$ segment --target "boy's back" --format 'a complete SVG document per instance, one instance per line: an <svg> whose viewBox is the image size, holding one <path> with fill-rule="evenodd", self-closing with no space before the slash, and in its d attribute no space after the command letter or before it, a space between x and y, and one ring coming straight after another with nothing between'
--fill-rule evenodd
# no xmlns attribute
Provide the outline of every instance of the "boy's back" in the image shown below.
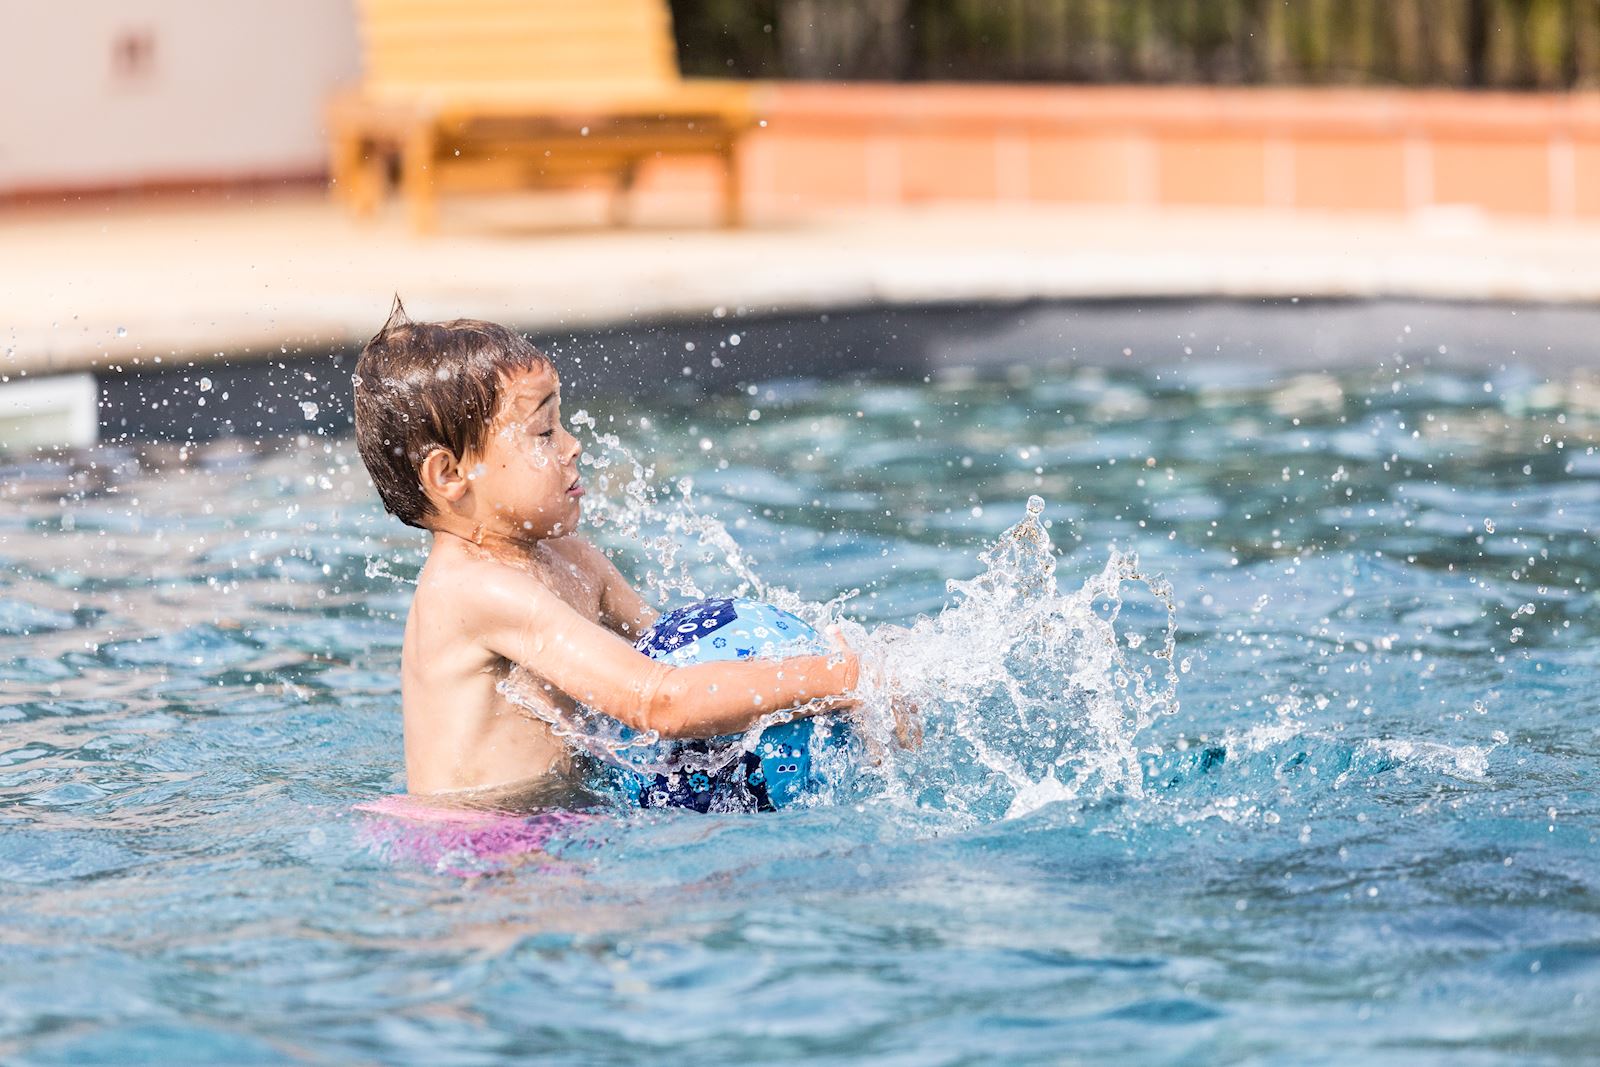
<svg viewBox="0 0 1600 1067"><path fill-rule="evenodd" d="M402 653L402 678L408 789L415 793L439 793L558 775L570 780L570 760L565 746L553 736L547 724L525 714L498 691L511 669L510 661L486 649L478 639L486 621L478 617L485 601L462 595L462 590L480 590L504 580L503 570L518 566L473 552L464 541L437 540L419 577L407 622ZM530 554L522 566L586 619L599 622L600 600L597 578L573 556L570 536ZM556 691L540 690L527 695L555 716L570 708L571 699Z"/></svg>

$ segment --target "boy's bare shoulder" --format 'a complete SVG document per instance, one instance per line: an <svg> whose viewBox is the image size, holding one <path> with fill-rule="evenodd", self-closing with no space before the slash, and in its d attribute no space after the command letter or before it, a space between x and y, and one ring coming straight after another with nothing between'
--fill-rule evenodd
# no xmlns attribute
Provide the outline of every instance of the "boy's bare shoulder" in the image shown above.
<svg viewBox="0 0 1600 1067"><path fill-rule="evenodd" d="M551 542L553 548L567 561L589 573L603 572L608 559L601 550L579 535L571 534Z"/></svg>
<svg viewBox="0 0 1600 1067"><path fill-rule="evenodd" d="M450 607L464 623L481 625L486 619L514 612L520 614L549 591L532 569L523 569L449 544L435 545L418 579L417 598L437 607Z"/></svg>
<svg viewBox="0 0 1600 1067"><path fill-rule="evenodd" d="M544 571L542 579L554 581L571 594L574 580L578 587L589 590L604 589L608 584L612 565L604 553L587 541L575 535L568 535L558 538L553 538L541 543L542 557L535 571Z"/></svg>

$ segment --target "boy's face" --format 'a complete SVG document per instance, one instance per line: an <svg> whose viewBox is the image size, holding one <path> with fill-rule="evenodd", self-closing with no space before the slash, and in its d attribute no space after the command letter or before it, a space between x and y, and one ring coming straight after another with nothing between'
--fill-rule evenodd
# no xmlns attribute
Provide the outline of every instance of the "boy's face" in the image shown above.
<svg viewBox="0 0 1600 1067"><path fill-rule="evenodd" d="M582 449L577 439L561 424L559 380L553 370L544 368L514 374L503 381L496 411L481 453L469 454L464 464L480 520L486 529L522 541L570 534L579 523L583 490L579 482L578 462Z"/></svg>

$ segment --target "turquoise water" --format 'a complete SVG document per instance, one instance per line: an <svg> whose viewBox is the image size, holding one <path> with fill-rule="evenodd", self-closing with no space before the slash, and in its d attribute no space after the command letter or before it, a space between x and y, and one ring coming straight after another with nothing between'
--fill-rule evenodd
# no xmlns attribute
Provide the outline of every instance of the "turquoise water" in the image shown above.
<svg viewBox="0 0 1600 1067"><path fill-rule="evenodd" d="M1600 612L1600 397L1589 382L1376 368L1263 383L1260 370L1072 371L859 386L790 380L707 401L686 388L640 409L603 396L566 398L651 463L658 497L633 537L620 506L593 532L642 580L666 535L684 544L678 576L711 594L737 583L724 559L667 528L686 475L696 513L720 521L769 595L838 604L889 664L917 666L927 742L853 775L817 806L758 817L605 812L561 832L546 858L469 876L387 851L358 805L401 786L396 656L418 540L379 512L348 437L136 447L3 461L0 561L0 1059L7 1063L660 1062L1554 1062L1590 1059L1600 1035ZM1052 589L1037 552L987 552L1038 494L1057 554Z"/></svg>

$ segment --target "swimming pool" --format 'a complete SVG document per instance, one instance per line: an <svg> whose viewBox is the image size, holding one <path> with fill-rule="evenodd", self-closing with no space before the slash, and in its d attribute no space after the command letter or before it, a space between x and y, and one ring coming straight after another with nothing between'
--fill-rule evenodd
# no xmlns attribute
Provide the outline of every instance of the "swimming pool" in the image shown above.
<svg viewBox="0 0 1600 1067"><path fill-rule="evenodd" d="M870 629L928 618L893 653L928 671L926 748L861 772L825 804L766 816L605 815L571 827L546 860L471 878L387 852L356 805L400 786L397 653L418 540L379 512L350 439L315 422L279 442L113 443L87 453L3 461L0 596L0 1058L8 1062L491 1062L512 1054L557 1063L700 1061L803 1062L1551 1062L1589 1057L1600 1034L1600 645L1600 388L1581 372L1428 367L1385 351L1273 376L1256 363L1173 359L1121 370L1078 364L845 382L792 374L705 393L693 388L705 343L682 358L692 371L646 404L601 393L566 400L651 463L658 510L680 507L681 488L747 552L755 576L816 603L859 588L842 609ZM1041 496L1058 558L1046 609L1037 556L979 556L1023 516L1028 496ZM594 534L639 568L652 557L613 514ZM715 593L724 570L686 549L681 577ZM1168 605L1135 574L1169 583L1175 652L1163 660Z"/></svg>

